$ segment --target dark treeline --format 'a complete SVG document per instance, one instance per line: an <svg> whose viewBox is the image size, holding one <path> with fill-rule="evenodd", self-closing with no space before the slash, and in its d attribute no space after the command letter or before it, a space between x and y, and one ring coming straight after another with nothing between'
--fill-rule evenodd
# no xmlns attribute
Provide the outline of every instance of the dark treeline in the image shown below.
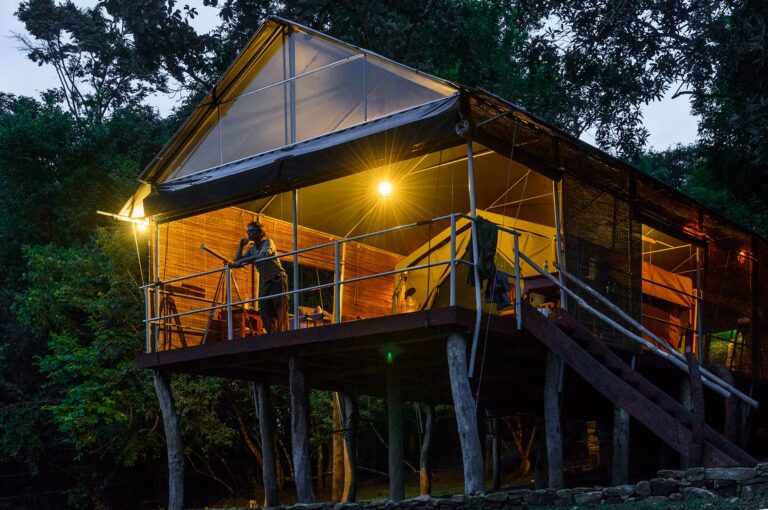
<svg viewBox="0 0 768 510"><path fill-rule="evenodd" d="M198 34L189 23L199 12L175 0L99 0L93 9L53 0L21 1L16 14L30 34L17 41L33 62L55 68L62 85L32 98L0 93L0 256L5 268L0 278L0 508L101 508L157 506L163 501L165 463L163 431L150 374L134 368L134 355L143 349L143 303L138 287L147 277L146 238L96 214L96 210L117 211L132 191L138 172L162 146L269 13L281 15L433 74L496 92L577 136L589 130L600 146L765 236L768 147L768 3L763 1L663 0L423 0L294 0L207 0L201 9L216 9L221 23L212 33ZM204 493L218 498L253 497L258 494L260 449L249 387L244 383L213 379L177 377L172 381L181 420L189 476L195 479L201 505ZM660 152L647 152L641 107L670 91L688 98L700 121L698 142ZM373 469L385 466L386 454L378 434L385 430L383 410L373 401L363 402L361 463ZM333 430L329 395L312 393L314 454L328 450ZM276 394L281 481L291 476L285 394ZM175 93L180 97L177 111L164 119L145 103L151 95Z"/></svg>

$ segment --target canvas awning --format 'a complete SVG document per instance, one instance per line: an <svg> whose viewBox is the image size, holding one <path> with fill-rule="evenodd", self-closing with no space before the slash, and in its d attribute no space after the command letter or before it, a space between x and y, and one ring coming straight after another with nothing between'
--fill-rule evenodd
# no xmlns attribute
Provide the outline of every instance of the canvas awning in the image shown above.
<svg viewBox="0 0 768 510"><path fill-rule="evenodd" d="M336 178L371 167L411 157L433 148L436 141L458 143L462 140L453 132L458 119L458 94L289 146L216 167L211 169L155 185L152 192L144 201L144 213L150 216L161 217L170 214L180 216L185 211L200 211L237 203Z"/></svg>

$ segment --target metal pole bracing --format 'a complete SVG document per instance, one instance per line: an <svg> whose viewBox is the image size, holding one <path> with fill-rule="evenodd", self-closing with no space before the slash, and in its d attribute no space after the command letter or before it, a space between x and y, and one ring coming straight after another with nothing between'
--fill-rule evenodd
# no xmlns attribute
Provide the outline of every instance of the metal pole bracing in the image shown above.
<svg viewBox="0 0 768 510"><path fill-rule="evenodd" d="M478 267L479 245L477 237L475 185L472 140L467 142L468 180L468 186L470 207L472 248L474 261L473 268L475 287L476 309L476 317L470 356L469 369L469 378L473 377L482 313L481 286Z"/></svg>
<svg viewBox="0 0 768 510"><path fill-rule="evenodd" d="M703 359L703 313L702 309L703 301L702 296L703 298L701 271L701 248L697 246L696 249L696 273L697 297L696 306L697 338L697 351L699 364L701 364Z"/></svg>
<svg viewBox="0 0 768 510"><path fill-rule="evenodd" d="M299 296L298 292L299 286L299 259L297 251L298 249L298 190L294 189L292 193L293 225L293 249L294 253L293 258L293 302L294 324L294 329L299 330Z"/></svg>
<svg viewBox="0 0 768 510"><path fill-rule="evenodd" d="M519 239L519 235L513 235L514 251L515 289L515 303L516 325L518 330L522 330L522 292L521 277L520 262Z"/></svg>
<svg viewBox="0 0 768 510"><path fill-rule="evenodd" d="M341 312L340 308L341 298L340 291L341 269L341 259L339 241L334 241L334 263L335 267L334 274L334 323L339 324L341 321Z"/></svg>

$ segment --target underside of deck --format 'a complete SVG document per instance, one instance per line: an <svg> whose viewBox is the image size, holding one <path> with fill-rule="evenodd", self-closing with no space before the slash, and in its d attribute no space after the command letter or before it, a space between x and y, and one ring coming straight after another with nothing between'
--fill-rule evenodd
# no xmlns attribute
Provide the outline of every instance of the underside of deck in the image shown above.
<svg viewBox="0 0 768 510"><path fill-rule="evenodd" d="M399 369L404 399L432 403L452 403L446 352L446 339L450 333L464 333L470 350L476 312L458 306L429 310L290 331L155 353L137 355L137 365L141 368L159 369L172 373L183 373L286 385L288 378L288 359L296 354L302 359L308 386L317 389L341 391L362 395L385 397L388 369ZM483 407L536 407L543 379L546 350L534 340L517 331L514 316L483 315L478 345L473 386L481 385ZM510 392L510 388L528 388L523 392Z"/></svg>

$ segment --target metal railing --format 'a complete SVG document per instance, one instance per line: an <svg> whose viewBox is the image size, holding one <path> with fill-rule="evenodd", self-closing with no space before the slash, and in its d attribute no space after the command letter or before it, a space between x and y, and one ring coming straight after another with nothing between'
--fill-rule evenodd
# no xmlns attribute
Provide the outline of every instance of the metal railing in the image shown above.
<svg viewBox="0 0 768 510"><path fill-rule="evenodd" d="M146 307L145 327L147 352L157 352L159 348L159 339L161 328L168 326L168 321L195 314L225 310L226 316L226 337L228 341L234 340L233 319L233 309L267 300L290 295L295 299L301 294L329 288L334 288L334 323L342 322L341 286L348 284L441 266L449 265L449 306L456 306L456 294L457 290L456 271L458 264L465 264L471 267L475 266L474 262L457 257L457 232L467 227L457 225L457 220L465 218L471 225L475 220L466 214L456 213L424 221L414 222L389 228L339 239L263 258L262 261L292 257L322 249L333 248L334 270L334 278L332 282L292 289L284 292L246 299L233 300L232 289L232 269L241 266L237 264L227 264L221 268L203 271L162 281L158 280L142 287L145 293ZM342 246L346 243L361 241L371 237L389 234L408 229L425 226L450 220L450 247L449 258L406 267L349 278L342 278ZM225 284L223 300L219 303L212 301L211 305L172 313L160 314L157 305L153 315L151 303L164 292L163 288L167 285L193 279L222 273ZM515 272L515 287L516 291L515 310L518 321L517 326L521 328L520 315L521 309L522 283L520 271ZM480 281L475 281L476 304L479 311L482 305L481 300ZM519 232L506 229L515 238L515 251L517 255ZM515 264L519 269L519 260L516 254ZM479 332L480 320L475 326Z"/></svg>

